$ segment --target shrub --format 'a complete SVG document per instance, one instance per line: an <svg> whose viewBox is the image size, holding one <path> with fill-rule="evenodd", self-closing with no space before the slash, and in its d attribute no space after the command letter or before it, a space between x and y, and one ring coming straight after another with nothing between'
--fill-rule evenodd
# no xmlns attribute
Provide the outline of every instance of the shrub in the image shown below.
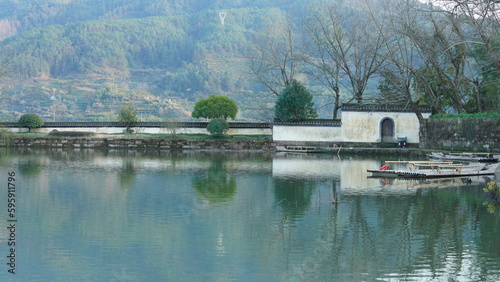
<svg viewBox="0 0 500 282"><path fill-rule="evenodd" d="M492 181L487 183L487 187L482 189L484 190L483 191L488 194L494 198L500 203L500 191L498 187L496 186L496 182Z"/></svg>
<svg viewBox="0 0 500 282"><path fill-rule="evenodd" d="M29 132L32 128L39 128L43 126L44 124L43 120L42 119L39 115L31 113L27 113L29 114L23 114L19 120L18 123L20 127L25 127L29 128Z"/></svg>
<svg viewBox="0 0 500 282"><path fill-rule="evenodd" d="M284 89L276 101L275 108L275 117L280 121L286 122L291 121L299 121L307 119L316 118L317 114L312 101L313 97L307 89L297 81L293 80L291 84Z"/></svg>
<svg viewBox="0 0 500 282"><path fill-rule="evenodd" d="M163 126L166 131L167 132L175 139L177 139L181 129L178 122L171 120L167 120L164 122L164 126Z"/></svg>
<svg viewBox="0 0 500 282"><path fill-rule="evenodd" d="M500 205L500 190L497 185L495 181L492 181L487 183L487 187L482 189L493 201L494 202L487 201L483 202L483 205L487 207L488 212L493 213L495 213L497 209Z"/></svg>
<svg viewBox="0 0 500 282"><path fill-rule="evenodd" d="M90 132L72 131L62 131L52 130L49 134L49 136L64 137L90 137L95 135L95 133L94 132Z"/></svg>
<svg viewBox="0 0 500 282"><path fill-rule="evenodd" d="M210 132L212 136L218 137L222 136L226 133L229 128L229 124L228 123L225 119L217 118L210 121L207 126L207 131L209 131Z"/></svg>
<svg viewBox="0 0 500 282"><path fill-rule="evenodd" d="M133 128L129 127L127 127L124 131L124 133L131 134L135 132Z"/></svg>

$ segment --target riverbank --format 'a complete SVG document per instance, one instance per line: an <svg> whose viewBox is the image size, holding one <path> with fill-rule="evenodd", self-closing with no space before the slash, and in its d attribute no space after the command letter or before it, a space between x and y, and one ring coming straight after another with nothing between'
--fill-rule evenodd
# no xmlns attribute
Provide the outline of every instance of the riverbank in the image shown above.
<svg viewBox="0 0 500 282"><path fill-rule="evenodd" d="M70 148L77 149L84 148L107 149L131 149L136 150L140 149L155 150L198 150L221 151L249 151L276 152L276 145L288 145L275 142L270 138L263 136L259 138L242 137L242 136L229 139L213 139L208 136L196 136L193 138L165 138L148 136L128 135L105 135L105 134L89 137L54 137L46 135L42 136L21 134L21 136L14 134L0 137L0 147L33 148ZM346 144L320 143L322 144L313 144L325 153L340 155L388 155L409 156L416 157L429 155L432 150L413 148L379 147L383 144L352 143Z"/></svg>
<svg viewBox="0 0 500 282"><path fill-rule="evenodd" d="M3 138L0 142L1 147L45 148L93 148L116 149L142 149L189 150L241 150L272 151L276 149L270 138L266 139L229 139L183 139L151 138L134 138L114 137L84 137L80 138L76 137L71 138L31 137L17 137Z"/></svg>

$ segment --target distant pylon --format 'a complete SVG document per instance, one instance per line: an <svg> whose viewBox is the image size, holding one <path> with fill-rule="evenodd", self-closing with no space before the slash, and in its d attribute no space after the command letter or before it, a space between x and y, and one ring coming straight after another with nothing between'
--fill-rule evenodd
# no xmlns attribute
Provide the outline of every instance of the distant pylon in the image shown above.
<svg viewBox="0 0 500 282"><path fill-rule="evenodd" d="M222 26L226 25L225 24L225 19L226 15L227 15L225 11L221 11L220 13L219 11L219 16L221 23Z"/></svg>

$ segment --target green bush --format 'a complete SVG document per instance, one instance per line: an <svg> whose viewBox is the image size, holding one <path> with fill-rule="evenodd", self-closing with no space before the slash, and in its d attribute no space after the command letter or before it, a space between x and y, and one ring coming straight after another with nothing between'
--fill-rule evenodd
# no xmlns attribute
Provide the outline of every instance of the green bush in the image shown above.
<svg viewBox="0 0 500 282"><path fill-rule="evenodd" d="M71 131L60 131L54 130L49 133L49 136L62 137L90 137L95 135L95 133L93 132L89 132Z"/></svg>
<svg viewBox="0 0 500 282"><path fill-rule="evenodd" d="M495 213L497 209L500 205L500 190L497 185L495 181L492 181L487 183L487 187L482 190L489 196L490 196L493 201L494 202L487 201L483 202L483 205L487 207L488 212L493 213Z"/></svg>
<svg viewBox="0 0 500 282"><path fill-rule="evenodd" d="M124 131L124 133L131 134L133 134L135 132L133 128L129 127L127 127Z"/></svg>
<svg viewBox="0 0 500 282"><path fill-rule="evenodd" d="M218 118L210 121L207 126L207 131L209 131L210 132L212 136L218 137L222 136L226 133L229 128L229 124L228 123L225 119Z"/></svg>
<svg viewBox="0 0 500 282"><path fill-rule="evenodd" d="M297 81L293 80L291 84L284 89L281 93L276 102L274 110L276 119L283 122L289 122L298 121L317 118L317 113L315 109L312 101L313 97L307 89Z"/></svg>
<svg viewBox="0 0 500 282"><path fill-rule="evenodd" d="M44 124L43 120L42 119L39 115L31 113L27 113L29 114L23 114L19 120L18 123L20 127L26 127L30 130L33 128L39 128L43 126Z"/></svg>

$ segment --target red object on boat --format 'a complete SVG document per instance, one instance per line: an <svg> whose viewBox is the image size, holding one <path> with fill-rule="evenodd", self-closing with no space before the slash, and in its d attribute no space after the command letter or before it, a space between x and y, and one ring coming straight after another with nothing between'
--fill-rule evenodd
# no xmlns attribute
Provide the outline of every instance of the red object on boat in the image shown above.
<svg viewBox="0 0 500 282"><path fill-rule="evenodd" d="M381 167L377 170L387 170L389 167L389 165L385 165Z"/></svg>

